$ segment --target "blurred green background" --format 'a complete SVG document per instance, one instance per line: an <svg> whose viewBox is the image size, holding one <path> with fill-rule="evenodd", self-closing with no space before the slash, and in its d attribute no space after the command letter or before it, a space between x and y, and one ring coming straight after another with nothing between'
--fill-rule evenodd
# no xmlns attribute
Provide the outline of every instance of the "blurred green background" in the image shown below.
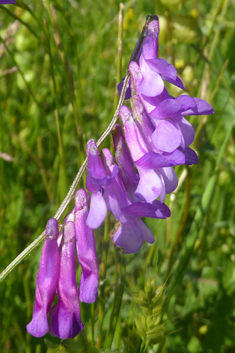
<svg viewBox="0 0 235 353"><path fill-rule="evenodd" d="M215 115L188 118L197 131L193 148L199 153L199 164L189 168L180 165L176 170L181 182L174 195L165 200L173 212L169 220L145 220L156 236L154 245L145 244L138 254L124 256L114 248L111 240L104 241L103 228L95 232L99 262L105 286L101 283L99 300L93 305L82 305L82 317L86 332L75 339L63 342L48 335L44 338L37 339L26 333L25 325L31 320L37 271L42 247L35 251L14 270L0 285L0 352L93 352L100 351L113 352L226 353L235 352L235 186L235 131L234 127L235 89L235 0L204 1L200 0L124 0L122 77L125 73L132 52L148 13L160 15L160 47L159 56L174 64L186 87L186 93L205 99L214 107ZM119 1L111 0L57 0L34 1L24 0L14 5L0 6L0 254L0 270L4 269L20 252L42 232L48 219L54 215L67 192L83 160L86 142L90 138L99 138L108 125L114 113L117 78L121 73L118 64L118 35ZM145 320L148 314L137 299L165 282L165 293L158 305L163 314L161 323L154 323L153 338L148 338L149 327L137 327L134 319ZM183 92L171 86L168 91L175 96ZM101 147L111 146L109 138ZM100 327L102 312L103 307L104 321ZM101 266L105 262L106 270ZM114 222L111 218L111 229Z"/></svg>

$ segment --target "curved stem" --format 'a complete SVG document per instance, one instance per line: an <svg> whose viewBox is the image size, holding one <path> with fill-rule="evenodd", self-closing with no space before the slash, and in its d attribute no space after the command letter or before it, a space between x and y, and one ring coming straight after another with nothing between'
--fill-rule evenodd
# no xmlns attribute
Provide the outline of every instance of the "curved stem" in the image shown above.
<svg viewBox="0 0 235 353"><path fill-rule="evenodd" d="M0 282L8 276L15 268L19 264L35 249L42 243L44 239L45 231L44 231L25 249L4 269L0 275ZM87 165L87 157L83 163L78 172L64 200L60 206L54 217L58 220L61 216L65 210L71 200L82 177L86 169ZM119 114L119 110L122 105L124 101L130 74L131 73L127 72L125 79L117 108L113 117L109 125L98 141L97 146L99 147L101 144L109 134L113 128L117 120Z"/></svg>

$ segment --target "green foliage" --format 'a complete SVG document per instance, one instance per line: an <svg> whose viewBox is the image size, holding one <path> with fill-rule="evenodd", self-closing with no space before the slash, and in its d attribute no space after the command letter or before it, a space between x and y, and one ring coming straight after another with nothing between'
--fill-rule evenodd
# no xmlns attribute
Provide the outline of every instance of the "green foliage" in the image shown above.
<svg viewBox="0 0 235 353"><path fill-rule="evenodd" d="M145 220L155 234L156 242L152 246L145 244L139 253L125 256L114 247L109 236L116 220L108 219L104 231L102 227L95 232L99 260L101 281L98 301L91 306L82 303L81 310L85 331L74 339L62 341L49 335L38 339L27 334L25 328L32 315L36 276L42 248L37 249L7 277L0 287L0 351L4 353L88 352L161 353L229 353L234 351L235 291L235 205L234 184L235 176L234 119L235 97L234 23L235 13L234 2L229 0L203 1L163 0L135 1L124 1L122 75L123 77L147 13L156 13L160 19L160 56L175 65L186 86L186 93L208 100L214 107L215 115L206 117L189 117L197 132L194 147L199 155L199 164L191 168L177 167L176 171L181 180L178 190L165 201L173 211L169 220ZM30 243L42 232L48 219L53 216L64 197L83 160L86 142L90 138L98 139L107 126L113 114L117 71L119 1L50 0L42 1L17 0L17 5L0 6L0 220L1 232L0 245L2 270ZM171 95L177 95L182 92L169 85ZM108 138L102 147L111 146Z"/></svg>
<svg viewBox="0 0 235 353"><path fill-rule="evenodd" d="M158 343L162 341L164 337L164 331L165 333L164 324L160 325L161 318L162 314L163 296L164 286L162 285L157 287L154 278L152 280L148 280L145 285L145 291L140 291L138 294L134 295L134 300L140 305L141 309L141 317L135 318L136 326L144 344L147 347Z"/></svg>

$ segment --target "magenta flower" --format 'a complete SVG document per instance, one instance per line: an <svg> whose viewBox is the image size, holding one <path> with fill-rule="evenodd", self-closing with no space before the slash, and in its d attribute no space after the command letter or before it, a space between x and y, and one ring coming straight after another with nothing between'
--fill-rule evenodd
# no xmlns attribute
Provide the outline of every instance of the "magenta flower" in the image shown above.
<svg viewBox="0 0 235 353"><path fill-rule="evenodd" d="M121 178L118 172L118 168L109 149L102 149L101 156L102 161L100 160L97 151L96 154L95 166L99 165L99 168L92 168L91 164L89 165L91 185L102 185L99 192L105 205L105 210L112 212L116 219L120 221L121 225L114 236L114 241L116 245L125 249L125 253L133 253L138 251L142 246L144 240L150 243L154 243L154 237L152 233L142 221L141 217L165 218L170 215L170 211L166 205L162 205L159 201L152 205L145 207L144 203L136 202L134 208L127 208L132 204ZM95 204L91 202L91 206L87 220L87 223L92 229L100 225L102 220L103 210L99 203ZM94 142L90 142L92 148L94 148ZM131 166L131 161L126 162ZM89 160L89 149L88 151L88 162ZM105 182L106 179L112 182ZM100 175L100 179L97 177Z"/></svg>
<svg viewBox="0 0 235 353"><path fill-rule="evenodd" d="M114 168L113 175L110 176L106 175L103 165L99 157L99 152L95 140L92 139L87 142L87 151L88 163L86 185L88 191L92 192L91 202L90 207L90 211L87 220L87 224L90 228L94 229L98 228L105 218L107 211L106 203L103 198L103 187L111 184L114 178L118 172L118 167ZM99 212L96 210L99 209Z"/></svg>
<svg viewBox="0 0 235 353"><path fill-rule="evenodd" d="M121 125L117 124L115 126L115 130L113 130L112 134L115 153L115 156L117 163L119 171L119 175L132 202L137 201L134 194L139 182L139 177L135 170L134 165L129 152L127 148Z"/></svg>
<svg viewBox="0 0 235 353"><path fill-rule="evenodd" d="M181 164L196 164L198 160L195 152L189 148L183 149L177 149L170 153L155 152L152 148L151 144L146 142L139 130L128 107L122 106L120 109L120 114L124 127L126 141L135 164L138 170L140 179L135 193L139 200L152 203L156 198L160 197L161 202L163 202L165 197L165 193L170 193L177 187L178 179L172 167ZM171 138L169 134L169 139Z"/></svg>
<svg viewBox="0 0 235 353"><path fill-rule="evenodd" d="M165 80L183 89L184 89L184 85L177 75L177 72L174 66L167 62L166 60L158 58L158 46L159 24L158 17L154 15L155 19L151 21L146 29L147 34L144 39L142 45L138 49L138 53L136 53L136 48L135 49L132 55L129 66L130 71L133 75L133 70L137 67L139 68L138 75L137 89L139 94L149 97L153 97L159 94L161 94L164 88L164 80ZM125 98L126 99L131 98L131 91L129 86ZM119 93L122 91L123 82L118 85L118 89ZM137 48L139 40L136 46Z"/></svg>
<svg viewBox="0 0 235 353"><path fill-rule="evenodd" d="M81 275L79 292L80 296L80 300L87 303L91 303L97 300L98 293L99 277L99 273L97 257L96 252L95 241L94 237L93 230L87 226L86 222L87 222L88 211L90 196L84 189L81 189L76 192L75 197L75 223L77 244L77 252L79 263L82 268L82 273Z"/></svg>
<svg viewBox="0 0 235 353"><path fill-rule="evenodd" d="M192 126L184 117L186 115L196 115L213 114L214 111L210 104L203 100L198 98L193 98L187 95L182 95L176 98L170 97L166 90L165 97L168 95L163 101L159 102L149 114L149 115L154 121L156 128L151 137L156 148L163 152L171 152L180 146L185 149L194 141L194 130ZM169 140L169 135L172 138Z"/></svg>
<svg viewBox="0 0 235 353"><path fill-rule="evenodd" d="M132 203L123 184L119 174L117 174L112 183L104 188L104 198L106 201L107 207L121 223L121 225L114 235L114 241L117 246L124 248L127 255L139 251L142 246L144 240L152 244L155 240L153 235L149 228L145 225L140 217L165 218L170 216L170 211L166 205L157 201L153 204L150 204L138 202ZM115 166L115 162L111 153L107 148L102 150L101 156L106 173L112 175Z"/></svg>
<svg viewBox="0 0 235 353"><path fill-rule="evenodd" d="M0 5L15 4L16 4L16 1L14 0L0 0Z"/></svg>
<svg viewBox="0 0 235 353"><path fill-rule="evenodd" d="M49 311L50 319L50 325L49 330L52 336L57 336L61 339L74 338L84 327L81 321L80 314L80 307L78 290L76 283L76 268L75 245L75 226L73 222L69 221L64 224L63 231L63 238L61 246L61 259L59 269L59 277L57 289L58 301Z"/></svg>
<svg viewBox="0 0 235 353"><path fill-rule="evenodd" d="M32 335L36 337L40 337L45 335L48 330L48 324L47 315L55 296L59 276L60 260L59 247L58 249L57 241L59 233L58 224L57 219L52 218L48 221L45 233L45 240L40 261L39 270L37 277L36 286L35 301L33 315L31 322L27 326L27 331Z"/></svg>
<svg viewBox="0 0 235 353"><path fill-rule="evenodd" d="M144 39L141 56L140 55L139 64L140 68L141 78L138 84L138 91L142 94L149 97L153 97L159 94L161 94L164 88L164 80L165 80L183 89L185 88L182 82L177 76L177 72L174 66L168 63L166 60L158 58L158 45L159 23L156 19L155 21L150 22L148 29L148 36ZM132 63L131 61L130 66L131 68Z"/></svg>

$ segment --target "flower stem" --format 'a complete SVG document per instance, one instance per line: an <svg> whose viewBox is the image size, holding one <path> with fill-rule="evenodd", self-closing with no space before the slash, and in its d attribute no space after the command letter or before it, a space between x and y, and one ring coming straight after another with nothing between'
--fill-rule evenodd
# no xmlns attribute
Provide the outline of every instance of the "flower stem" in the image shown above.
<svg viewBox="0 0 235 353"><path fill-rule="evenodd" d="M16 267L19 264L35 249L42 243L44 239L45 231L44 231L25 249L4 269L0 275L0 282L8 276ZM75 193L77 187L85 171L87 166L87 157L83 163L78 172L64 200L60 206L54 217L58 220L62 215ZM119 110L122 105L124 101L125 95L127 89L127 85L129 80L130 74L131 73L127 72L125 79L117 108L113 117L109 125L98 141L97 146L99 147L101 144L109 134L113 128L117 120L119 114Z"/></svg>

